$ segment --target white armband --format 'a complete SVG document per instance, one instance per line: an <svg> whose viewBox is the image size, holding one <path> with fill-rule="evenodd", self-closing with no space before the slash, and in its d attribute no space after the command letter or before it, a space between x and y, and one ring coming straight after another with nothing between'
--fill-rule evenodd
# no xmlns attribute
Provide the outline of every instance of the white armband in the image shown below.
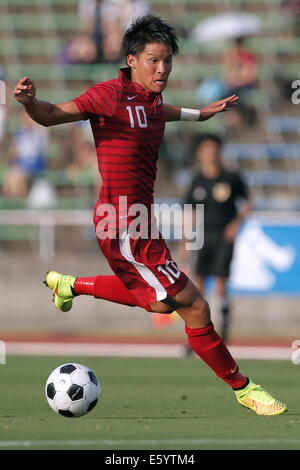
<svg viewBox="0 0 300 470"><path fill-rule="evenodd" d="M194 109L185 108L181 108L180 119L180 120L185 121L199 121L200 114L200 110Z"/></svg>

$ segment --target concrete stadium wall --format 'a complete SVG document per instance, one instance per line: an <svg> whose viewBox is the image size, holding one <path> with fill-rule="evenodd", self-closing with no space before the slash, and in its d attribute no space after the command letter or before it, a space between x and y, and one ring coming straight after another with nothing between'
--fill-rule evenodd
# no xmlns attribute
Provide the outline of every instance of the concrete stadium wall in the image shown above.
<svg viewBox="0 0 300 470"><path fill-rule="evenodd" d="M167 327L156 329L151 322L151 314L139 308L132 308L83 296L76 299L72 311L68 313L62 313L56 310L51 300L51 293L42 283L46 272L53 269L66 273L84 276L88 276L100 274L111 274L110 269L101 254L96 250L89 253L76 254L72 253L65 253L56 257L51 263L40 260L35 252L19 253L0 252L0 302L1 334L37 334L60 335L70 334L115 335L130 335L184 337L182 320L175 321ZM276 297L243 297L232 298L233 310L232 337L236 338L248 336L257 336L262 338L277 337L289 337L295 340L299 329L300 298ZM218 327L219 319L216 299L209 298L214 324Z"/></svg>

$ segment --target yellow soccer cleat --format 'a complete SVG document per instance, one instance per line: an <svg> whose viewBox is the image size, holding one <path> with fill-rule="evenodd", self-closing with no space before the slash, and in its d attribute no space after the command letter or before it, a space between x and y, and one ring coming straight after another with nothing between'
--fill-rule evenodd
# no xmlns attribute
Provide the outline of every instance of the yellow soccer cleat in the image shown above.
<svg viewBox="0 0 300 470"><path fill-rule="evenodd" d="M259 415L270 416L279 415L287 411L287 406L278 400L273 397L260 386L251 381L249 383L244 389L235 391L236 397L239 403L243 406L248 408L254 412Z"/></svg>
<svg viewBox="0 0 300 470"><path fill-rule="evenodd" d="M54 271L47 272L47 275L44 284L52 290L53 294L53 298L56 308L64 312L71 310L73 302L74 293L72 289L75 283L76 277L68 275L64 275Z"/></svg>

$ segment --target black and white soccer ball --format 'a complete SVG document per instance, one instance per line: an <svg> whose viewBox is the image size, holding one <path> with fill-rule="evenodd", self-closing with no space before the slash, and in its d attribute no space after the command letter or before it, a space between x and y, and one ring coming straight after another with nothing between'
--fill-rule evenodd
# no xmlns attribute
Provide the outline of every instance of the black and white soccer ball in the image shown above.
<svg viewBox="0 0 300 470"><path fill-rule="evenodd" d="M75 363L67 363L56 368L48 377L45 388L45 392L47 400L51 408L57 413L66 417L79 417L91 411L97 404L100 394L100 384L98 379L94 372L89 368L83 365Z"/></svg>

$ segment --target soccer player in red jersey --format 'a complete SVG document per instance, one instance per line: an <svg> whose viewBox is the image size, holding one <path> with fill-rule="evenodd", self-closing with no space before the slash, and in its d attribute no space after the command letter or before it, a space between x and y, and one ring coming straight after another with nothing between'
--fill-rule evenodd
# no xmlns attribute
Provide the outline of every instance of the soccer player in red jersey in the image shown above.
<svg viewBox="0 0 300 470"><path fill-rule="evenodd" d="M94 223L99 245L115 275L84 278L60 274L54 271L48 272L45 283L54 293L55 306L64 312L70 310L75 296L84 294L123 304L142 307L150 312L170 313L176 310L185 322L185 330L193 350L211 369L233 389L239 403L262 415L277 415L287 410L286 406L240 372L238 365L215 330L211 320L209 306L192 282L177 266L161 234L153 230L153 189L156 176L156 164L166 122L182 120L203 121L236 105L238 97L234 95L199 109L183 108L163 103L162 92L166 88L172 68L172 58L178 52L177 39L172 27L157 17L149 15L136 20L125 33L123 45L128 67L120 70L118 78L96 84L80 96L67 103L54 104L37 100L35 86L29 77L23 77L17 84L14 90L15 97L24 107L29 116L41 125L48 126L89 119L93 132L102 184L94 213ZM132 230L139 212L143 212L143 219L137 218L142 229L138 233Z"/></svg>

